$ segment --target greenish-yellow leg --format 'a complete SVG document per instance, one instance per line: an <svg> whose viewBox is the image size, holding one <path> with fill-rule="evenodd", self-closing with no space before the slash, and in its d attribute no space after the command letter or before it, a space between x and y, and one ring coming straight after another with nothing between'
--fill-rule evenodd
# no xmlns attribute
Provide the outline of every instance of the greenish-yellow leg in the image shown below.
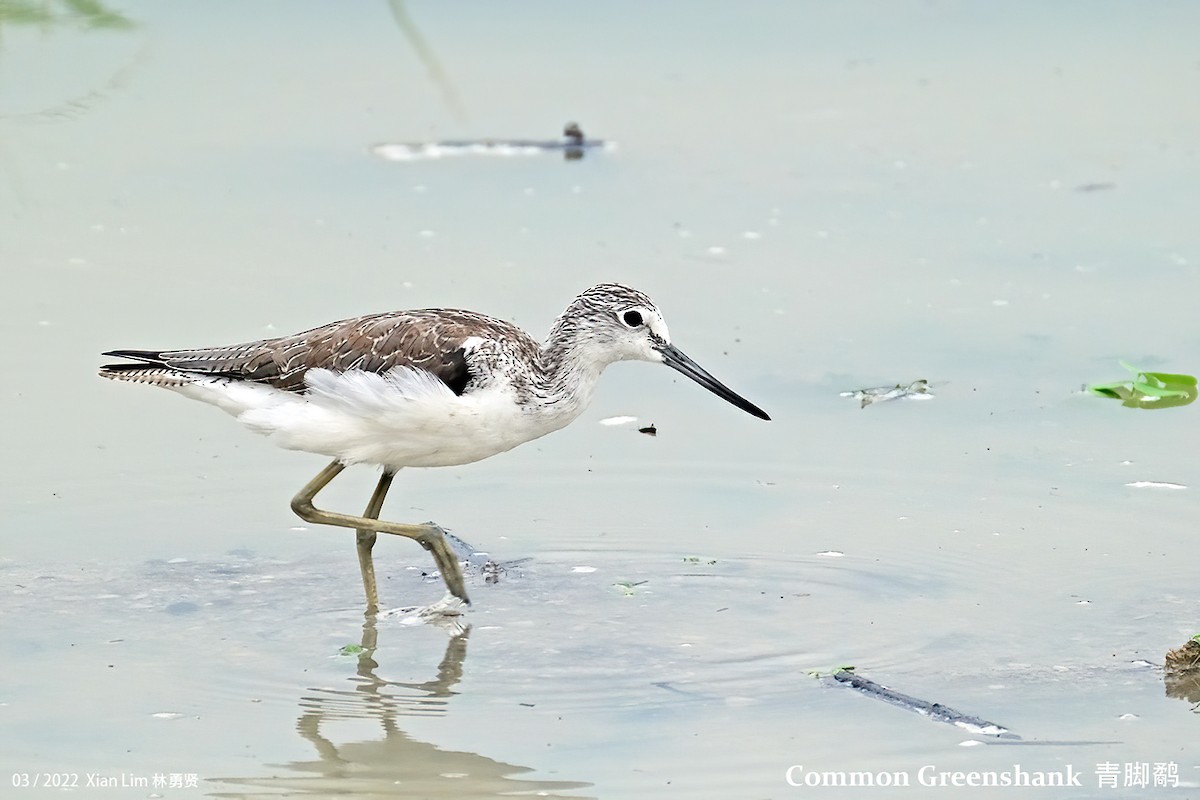
<svg viewBox="0 0 1200 800"><path fill-rule="evenodd" d="M366 614L374 614L378 609L377 587L373 563L372 552L377 536L376 531L360 529L357 532L357 547L361 573L367 604ZM363 514L364 518L374 520L378 519L387 493L391 485L395 473L385 468Z"/></svg>
<svg viewBox="0 0 1200 800"><path fill-rule="evenodd" d="M313 504L314 497L343 470L345 465L335 460L310 481L292 500L291 505L294 512L307 522L350 528L357 531L359 556L368 603L368 610L377 605L372 557L371 552L376 532L399 535L414 539L431 553L449 591L464 602L469 603L459 562L446 540L443 531L433 523L407 524L376 519L393 477L385 471L367 507L367 516L356 516L318 509Z"/></svg>

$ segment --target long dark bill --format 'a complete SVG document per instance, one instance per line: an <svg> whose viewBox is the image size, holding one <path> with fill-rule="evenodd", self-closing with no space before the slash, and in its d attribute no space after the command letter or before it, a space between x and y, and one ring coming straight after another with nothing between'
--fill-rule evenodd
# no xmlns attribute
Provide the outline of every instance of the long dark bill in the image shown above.
<svg viewBox="0 0 1200 800"><path fill-rule="evenodd" d="M705 388L739 408L763 420L770 420L769 416L761 409L734 392L720 382L675 346L668 344L657 347L663 358L663 362L667 365L693 380Z"/></svg>

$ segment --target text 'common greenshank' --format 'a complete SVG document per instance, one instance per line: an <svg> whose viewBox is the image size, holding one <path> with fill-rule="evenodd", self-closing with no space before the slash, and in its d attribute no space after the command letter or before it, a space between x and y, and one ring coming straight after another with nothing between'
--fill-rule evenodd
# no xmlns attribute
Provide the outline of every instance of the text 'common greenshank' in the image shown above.
<svg viewBox="0 0 1200 800"><path fill-rule="evenodd" d="M377 519L394 475L400 468L458 465L478 461L567 426L586 409L604 367L621 360L663 362L738 407L766 421L769 415L716 380L671 343L667 327L657 307L643 292L618 284L601 284L578 295L556 321L544 345L510 323L470 311L441 309L389 312L336 322L295 335L222 347L167 351L113 350L103 354L139 362L102 366L100 376L161 386L221 408L282 447L325 455L335 459L292 499L292 509L307 522L354 528L369 611L378 605L371 550L378 532L412 537L431 552L451 594L468 602L460 565L437 524L400 524ZM346 465L356 463L380 464L384 471L362 517L316 509L312 500Z"/></svg>

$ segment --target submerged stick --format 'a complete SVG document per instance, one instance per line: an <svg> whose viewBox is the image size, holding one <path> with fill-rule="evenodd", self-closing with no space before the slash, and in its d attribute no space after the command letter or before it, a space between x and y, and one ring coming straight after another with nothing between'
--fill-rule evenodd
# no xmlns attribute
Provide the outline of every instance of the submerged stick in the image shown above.
<svg viewBox="0 0 1200 800"><path fill-rule="evenodd" d="M982 719L978 717L964 714L943 704L930 702L896 691L870 680L857 675L842 667L832 675L833 679L859 691L864 694L925 716L935 721L953 725L974 734L1011 739L1020 739L1003 726Z"/></svg>

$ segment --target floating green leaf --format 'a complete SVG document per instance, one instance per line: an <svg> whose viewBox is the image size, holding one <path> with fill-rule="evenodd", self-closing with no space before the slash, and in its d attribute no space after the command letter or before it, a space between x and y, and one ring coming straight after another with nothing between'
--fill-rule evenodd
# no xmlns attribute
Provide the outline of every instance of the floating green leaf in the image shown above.
<svg viewBox="0 0 1200 800"><path fill-rule="evenodd" d="M82 22L86 27L101 28L133 28L133 23L121 14L110 10L97 0L62 0L62 4L68 8L70 13Z"/></svg>
<svg viewBox="0 0 1200 800"><path fill-rule="evenodd" d="M56 3L49 0L0 0L0 27L5 23L20 24L37 24L46 26L75 24L88 29L129 29L135 27L135 23L118 12L110 10L99 0L60 0Z"/></svg>
<svg viewBox="0 0 1200 800"><path fill-rule="evenodd" d="M813 668L806 670L806 674L814 678L821 678L830 677L840 672L852 672L856 669L854 665L833 665L835 666Z"/></svg>
<svg viewBox="0 0 1200 800"><path fill-rule="evenodd" d="M339 655L347 656L358 655L365 652L365 648L357 644L347 644L339 650Z"/></svg>
<svg viewBox="0 0 1200 800"><path fill-rule="evenodd" d="M1122 360L1119 364L1135 376L1130 380L1086 386L1087 390L1099 396L1121 400L1123 405L1127 407L1150 409L1166 408L1185 405L1194 401L1198 394L1196 377L1184 374L1146 371L1139 370Z"/></svg>

